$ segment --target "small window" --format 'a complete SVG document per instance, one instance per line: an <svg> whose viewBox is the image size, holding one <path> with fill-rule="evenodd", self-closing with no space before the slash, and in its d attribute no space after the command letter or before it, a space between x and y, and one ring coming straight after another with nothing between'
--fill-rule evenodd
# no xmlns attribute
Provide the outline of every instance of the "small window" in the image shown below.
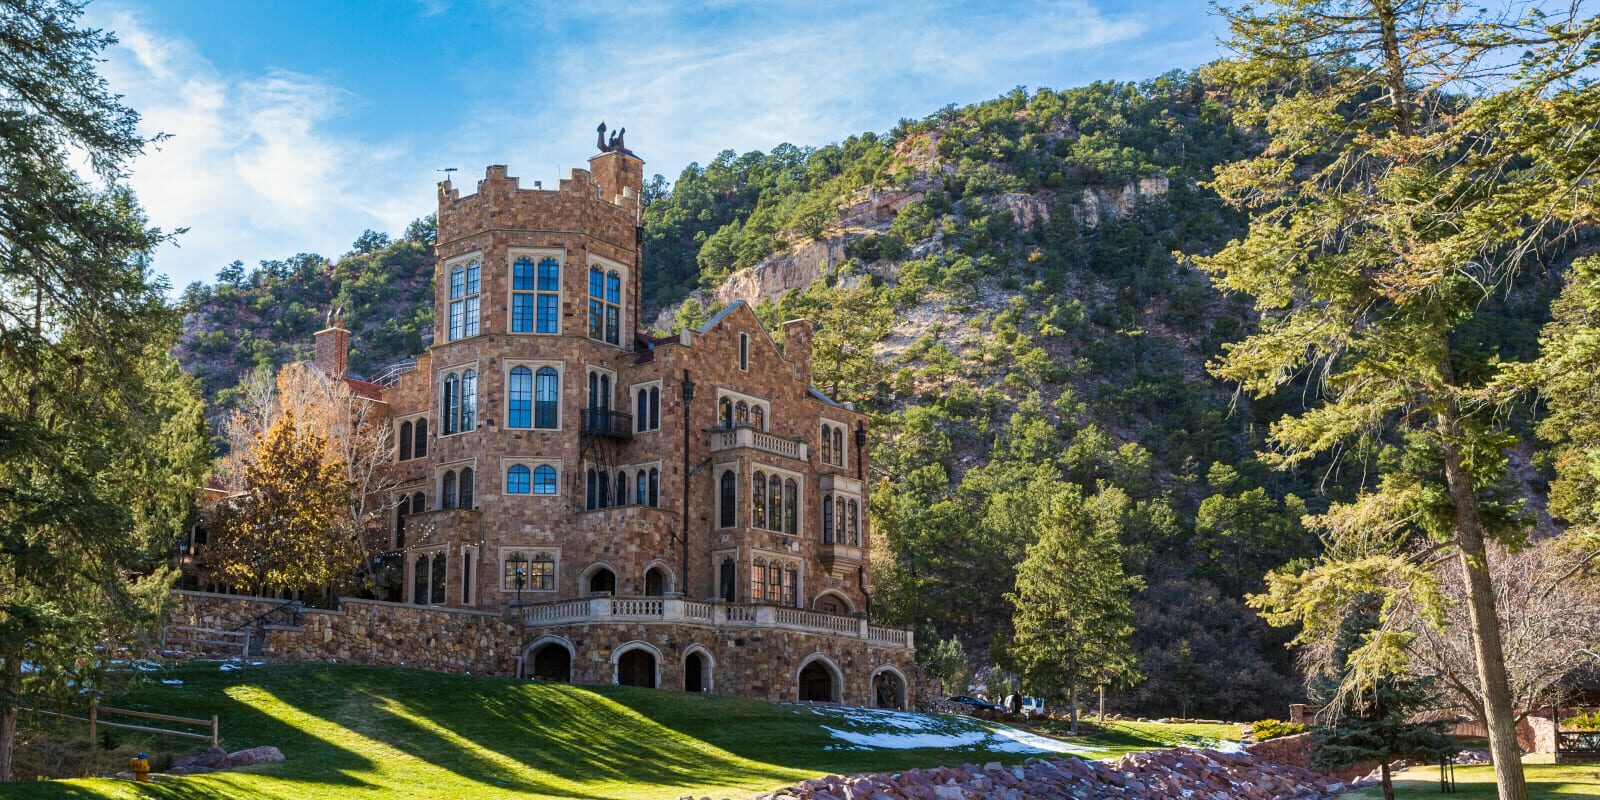
<svg viewBox="0 0 1600 800"><path fill-rule="evenodd" d="M535 404L534 427L541 429L555 429L558 425L560 382L558 371L551 367L542 367L537 372L535 384Z"/></svg>
<svg viewBox="0 0 1600 800"><path fill-rule="evenodd" d="M510 467L507 472L506 485L506 493L511 494L530 494L531 476L529 467L518 464Z"/></svg>
<svg viewBox="0 0 1600 800"><path fill-rule="evenodd" d="M549 465L541 465L533 470L533 493L539 495L555 495L557 491L557 474L555 468Z"/></svg>
<svg viewBox="0 0 1600 800"><path fill-rule="evenodd" d="M822 503L822 535L823 543L830 544L834 542L833 499L831 495L824 495Z"/></svg>
<svg viewBox="0 0 1600 800"><path fill-rule="evenodd" d="M753 405L751 409L751 424L755 429L765 431L766 429L766 419L764 409L758 405Z"/></svg>
<svg viewBox="0 0 1600 800"><path fill-rule="evenodd" d="M777 531L781 531L782 507L782 482L776 475L768 482L767 493L767 504L766 508L767 520L766 528Z"/></svg>
<svg viewBox="0 0 1600 800"><path fill-rule="evenodd" d="M536 553L529 566L529 589L547 591L555 589L555 564L549 553Z"/></svg>
<svg viewBox="0 0 1600 800"><path fill-rule="evenodd" d="M752 488L751 492L752 502L751 525L760 528L767 528L767 516L764 504L767 487L767 479L765 473L761 471L755 471L752 477Z"/></svg>
<svg viewBox="0 0 1600 800"><path fill-rule="evenodd" d="M848 527L851 546L860 546L860 534L858 512L858 502L853 499L848 502Z"/></svg>
<svg viewBox="0 0 1600 800"><path fill-rule="evenodd" d="M787 479L784 485L784 519L783 530L790 535L798 535L798 490L796 481L792 479Z"/></svg>
<svg viewBox="0 0 1600 800"><path fill-rule="evenodd" d="M463 557L461 567L461 601L463 605L472 605L472 567L473 561L470 555L470 549Z"/></svg>
<svg viewBox="0 0 1600 800"><path fill-rule="evenodd" d="M628 504L628 481L626 471L618 471L616 475L615 487L616 497L615 505L620 506L624 506Z"/></svg>
<svg viewBox="0 0 1600 800"><path fill-rule="evenodd" d="M760 602L766 599L766 585L765 581L766 565L764 559L756 559L751 570L751 601Z"/></svg>
<svg viewBox="0 0 1600 800"><path fill-rule="evenodd" d="M413 451L416 458L426 457L427 452L428 423L426 418L421 418L416 421L414 432L415 440Z"/></svg>
<svg viewBox="0 0 1600 800"><path fill-rule="evenodd" d="M453 509L457 507L458 498L457 493L457 477L455 471L447 471L443 474L441 489L441 509Z"/></svg>
<svg viewBox="0 0 1600 800"><path fill-rule="evenodd" d="M635 479L636 483L635 492L635 500L641 504L646 504L645 500L648 496L647 473L642 469L637 472Z"/></svg>
<svg viewBox="0 0 1600 800"><path fill-rule="evenodd" d="M431 603L440 606L446 602L445 591L447 570L446 553L440 552L433 555L430 585Z"/></svg>
<svg viewBox="0 0 1600 800"><path fill-rule="evenodd" d="M656 467L649 470L648 494L648 500L647 505L651 507L659 507L659 471Z"/></svg>
<svg viewBox="0 0 1600 800"><path fill-rule="evenodd" d="M798 606L798 571L793 565L785 568L783 579L783 604L787 606Z"/></svg>
<svg viewBox="0 0 1600 800"><path fill-rule="evenodd" d="M732 470L727 470L722 473L720 480L719 515L719 527L728 528L735 526L737 495L737 480Z"/></svg>
<svg viewBox="0 0 1600 800"><path fill-rule="evenodd" d="M719 400L719 418L723 428L732 428L734 424L734 407L730 398L724 397Z"/></svg>
<svg viewBox="0 0 1600 800"><path fill-rule="evenodd" d="M533 373L528 367L519 366L510 370L508 386L508 407L507 428L529 428L532 424L533 386Z"/></svg>
<svg viewBox="0 0 1600 800"><path fill-rule="evenodd" d="M411 459L413 450L413 426L411 422L407 421L402 423L400 427L400 431L398 436L399 454L398 458L402 461Z"/></svg>
<svg viewBox="0 0 1600 800"><path fill-rule="evenodd" d="M459 506L464 509L474 509L474 470L469 467L461 470L459 478Z"/></svg>
<svg viewBox="0 0 1600 800"><path fill-rule="evenodd" d="M474 430L476 426L475 410L476 406L476 384L477 374L475 370L468 369L461 376L460 421L458 431L467 432Z"/></svg>
<svg viewBox="0 0 1600 800"><path fill-rule="evenodd" d="M444 422L443 433L447 435L455 433L460 405L460 377L455 373L451 373L446 376L443 386L443 392L441 404L442 415Z"/></svg>
<svg viewBox="0 0 1600 800"><path fill-rule="evenodd" d="M749 335L741 332L739 340L739 368L742 370L748 370L749 358Z"/></svg>

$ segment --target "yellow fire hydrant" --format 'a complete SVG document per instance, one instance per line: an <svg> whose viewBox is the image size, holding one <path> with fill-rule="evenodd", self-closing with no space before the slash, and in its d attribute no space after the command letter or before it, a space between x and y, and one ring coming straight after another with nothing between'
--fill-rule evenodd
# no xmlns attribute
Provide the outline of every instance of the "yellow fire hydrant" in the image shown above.
<svg viewBox="0 0 1600 800"><path fill-rule="evenodd" d="M130 759L130 770L133 774L136 781L141 782L149 782L149 762L146 754L142 752L135 757Z"/></svg>

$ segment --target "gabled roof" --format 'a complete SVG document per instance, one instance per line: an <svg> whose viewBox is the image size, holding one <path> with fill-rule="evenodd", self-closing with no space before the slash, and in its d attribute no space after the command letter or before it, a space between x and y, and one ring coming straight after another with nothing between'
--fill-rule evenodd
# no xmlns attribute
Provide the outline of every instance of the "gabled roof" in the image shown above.
<svg viewBox="0 0 1600 800"><path fill-rule="evenodd" d="M345 381L347 385L356 396L371 400L382 401L382 389L380 385L363 380L346 377Z"/></svg>
<svg viewBox="0 0 1600 800"><path fill-rule="evenodd" d="M807 391L809 395L827 404L835 406L843 406L827 396L814 386L808 386Z"/></svg>
<svg viewBox="0 0 1600 800"><path fill-rule="evenodd" d="M741 298L729 305L715 315L697 329L697 333L704 334L710 329L715 326L736 309L747 304Z"/></svg>

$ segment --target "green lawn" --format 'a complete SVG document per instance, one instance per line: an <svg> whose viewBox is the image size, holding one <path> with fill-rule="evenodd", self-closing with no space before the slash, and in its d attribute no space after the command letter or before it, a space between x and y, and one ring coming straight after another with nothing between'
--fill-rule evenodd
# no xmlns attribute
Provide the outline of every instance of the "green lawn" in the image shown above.
<svg viewBox="0 0 1600 800"><path fill-rule="evenodd" d="M1600 764L1566 764L1530 763L1525 765L1531 798L1551 800L1578 797L1600 797ZM1437 767L1426 767L1409 770L1396 777L1396 798L1428 798L1447 797L1465 800L1496 798L1492 767L1460 767L1456 768L1457 794L1440 795ZM1372 787L1344 796L1353 800L1377 800L1383 796L1380 788Z"/></svg>
<svg viewBox="0 0 1600 800"><path fill-rule="evenodd" d="M152 784L99 780L12 783L0 788L0 796L24 798L152 797L187 798L224 796L290 799L402 796L441 798L537 797L632 798L751 794L817 775L988 761L1015 762L1037 753L1007 751L1010 730L962 717L937 718L911 735L881 715L619 687L585 687L357 666L293 665L222 670L214 663L170 667L139 688L106 704L197 717L220 714L225 744L230 750L265 744L277 745L289 758L282 763ZM1083 752L1088 758L1179 743L1157 726L1129 726L1072 742L1103 749ZM929 735L984 740L974 745L881 749L882 736ZM180 679L182 686L162 685L155 678Z"/></svg>

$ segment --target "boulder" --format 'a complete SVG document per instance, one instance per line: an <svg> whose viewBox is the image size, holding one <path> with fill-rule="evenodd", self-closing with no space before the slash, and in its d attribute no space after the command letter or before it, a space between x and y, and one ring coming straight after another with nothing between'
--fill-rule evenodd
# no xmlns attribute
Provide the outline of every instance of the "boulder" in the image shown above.
<svg viewBox="0 0 1600 800"><path fill-rule="evenodd" d="M230 753L227 757L227 766L232 767L247 766L256 764L277 762L285 760L283 753L277 748L273 746L259 746Z"/></svg>

